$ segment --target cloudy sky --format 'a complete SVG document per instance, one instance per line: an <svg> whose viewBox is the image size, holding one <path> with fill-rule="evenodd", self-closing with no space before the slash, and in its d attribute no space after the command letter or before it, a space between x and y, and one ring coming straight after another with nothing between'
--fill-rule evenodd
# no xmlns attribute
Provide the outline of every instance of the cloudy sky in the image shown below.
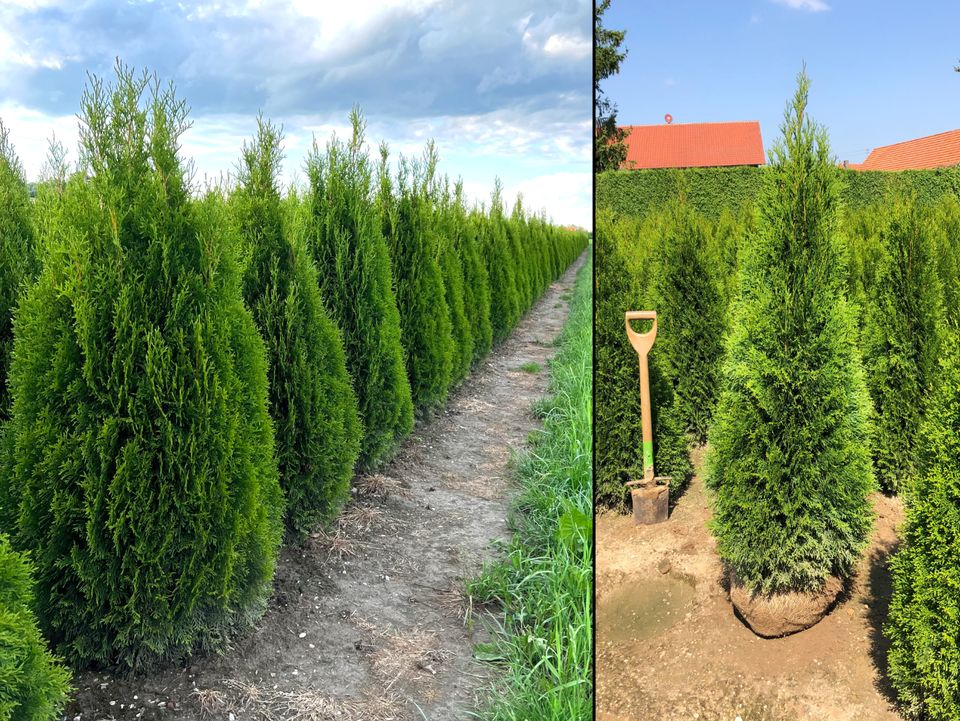
<svg viewBox="0 0 960 721"><path fill-rule="evenodd" d="M511 203L519 190L528 209L544 208L554 221L592 227L591 122L591 62L592 4L587 0L352 0L346 3L318 0L222 2L81 0L0 0L0 113L31 180L38 175L52 133L75 153L79 102L88 72L110 78L115 58L173 81L192 109L193 128L184 137L184 153L194 159L200 178L234 169L243 140L253 132L257 110L283 125L286 135L285 180L302 179L302 162L314 134L323 144L333 132L346 135L349 109L359 103L368 121L368 141L387 140L393 154L419 155L427 138L435 138L441 157L440 172L462 177L469 197L486 201L498 176Z"/></svg>

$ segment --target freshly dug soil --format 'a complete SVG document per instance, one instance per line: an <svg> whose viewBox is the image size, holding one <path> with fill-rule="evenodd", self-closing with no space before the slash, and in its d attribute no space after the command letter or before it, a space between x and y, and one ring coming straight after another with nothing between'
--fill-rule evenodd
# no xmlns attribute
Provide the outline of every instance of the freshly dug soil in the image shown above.
<svg viewBox="0 0 960 721"><path fill-rule="evenodd" d="M240 720L361 721L465 719L476 706L478 691L492 679L493 669L472 659L473 644L488 640L483 613L474 608L469 622L462 586L494 552L492 541L509 537L506 522L511 490L508 462L538 423L530 407L548 391L547 362L557 350L553 344L565 321L576 271L586 259L585 254L550 288L502 345L453 393L445 409L417 427L393 461L378 473L354 479L354 498L334 530L312 535L303 545L282 550L268 611L256 629L221 656L197 655L185 666L132 678L93 672L77 674L73 683L77 690L64 718L94 721L99 719ZM519 368L530 361L541 365L539 373L526 373Z"/></svg>
<svg viewBox="0 0 960 721"><path fill-rule="evenodd" d="M888 644L881 632L889 604L891 587L887 562L897 543L897 529L904 516L901 500L877 494L871 498L877 517L871 542L850 585L831 612L812 628L781 638L761 639L737 618L729 599L728 576L716 552L716 544L706 525L710 517L708 498L699 475L702 464L702 448L693 454L697 476L677 502L667 523L636 527L628 514L601 513L596 524L597 633L596 690L598 721L735 721L738 715L743 721L899 721L885 672Z"/></svg>
<svg viewBox="0 0 960 721"><path fill-rule="evenodd" d="M730 600L742 620L758 635L765 638L781 637L808 629L817 623L832 610L843 590L843 583L835 577L830 577L820 591L804 593L797 592L781 593L768 596L760 594L753 595L738 579L735 572L730 572Z"/></svg>

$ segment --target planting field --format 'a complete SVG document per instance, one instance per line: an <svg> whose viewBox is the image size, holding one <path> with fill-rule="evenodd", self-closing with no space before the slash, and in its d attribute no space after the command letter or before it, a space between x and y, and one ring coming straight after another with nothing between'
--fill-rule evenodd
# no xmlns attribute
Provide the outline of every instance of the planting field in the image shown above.
<svg viewBox="0 0 960 721"><path fill-rule="evenodd" d="M547 392L547 372L527 373L520 368L531 361L545 366L555 352L554 342L566 321L570 292L582 258L544 294L511 335L453 395L445 409L413 432L392 462L374 474L360 475L354 482L355 494L333 529L282 550L268 612L255 630L220 657L199 655L179 668L126 680L123 674L83 673L73 679L78 692L66 712L67 718L166 719L246 718L259 719L464 719L475 706L481 688L496 678L496 667L473 660L473 644L491 641L487 629L494 619L471 608L463 586L496 551L490 543L510 537L506 523L512 490L510 456L523 449L527 436L538 425L531 406Z"/></svg>

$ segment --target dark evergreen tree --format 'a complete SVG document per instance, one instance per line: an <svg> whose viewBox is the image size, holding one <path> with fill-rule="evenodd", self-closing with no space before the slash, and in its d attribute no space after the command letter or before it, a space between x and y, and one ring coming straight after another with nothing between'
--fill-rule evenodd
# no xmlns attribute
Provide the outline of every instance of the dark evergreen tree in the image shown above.
<svg viewBox="0 0 960 721"><path fill-rule="evenodd" d="M353 133L348 144L333 138L322 155L315 143L307 162L309 182L307 237L319 275L322 298L343 335L348 370L352 377L365 434L361 446L360 465L369 468L387 459L401 439L412 430L413 410L410 385L405 372L400 332L400 318L392 286L389 251L382 235L372 196L372 169L364 138L365 123L356 108L351 114Z"/></svg>
<svg viewBox="0 0 960 721"><path fill-rule="evenodd" d="M673 387L675 411L684 428L699 441L705 440L715 402L724 327L724 305L708 266L706 243L708 232L704 222L684 201L676 201L668 209L664 233L655 246L649 307L658 311L658 327L657 350L664 373Z"/></svg>
<svg viewBox="0 0 960 721"><path fill-rule="evenodd" d="M454 345L451 318L436 252L437 240L433 230L425 166L419 163L411 166L401 157L395 197L387 163L388 155L386 146L381 144L380 189L377 203L384 235L390 249L393 280L401 321L401 335L414 406L422 410L434 408L445 401L452 382Z"/></svg>
<svg viewBox="0 0 960 721"><path fill-rule="evenodd" d="M801 72L795 97L786 110L782 138L774 148L763 181L757 224L744 264L723 373L723 385L710 436L709 485L716 491L713 527L721 557L750 589L765 593L817 590L831 576L848 577L865 545L873 521L867 496L874 486L869 453L869 407L851 309L847 302L845 261L837 233L837 213L840 200L839 171L830 156L827 135L806 114L809 80Z"/></svg>
<svg viewBox="0 0 960 721"><path fill-rule="evenodd" d="M937 273L934 231L926 210L915 202L900 199L893 202L885 212L879 235L884 254L874 281L867 293L861 342L868 389L875 409L872 439L873 462L876 475L885 491L901 491L917 470L918 430L925 413L928 396L934 387L942 333L945 322L942 291Z"/></svg>
<svg viewBox="0 0 960 721"><path fill-rule="evenodd" d="M467 318L470 323L473 346L472 363L476 362L487 355L492 346L492 330L490 313L491 303L489 278L486 265L482 256L477 235L477 220L467 214L463 193L462 182L458 181L455 187L454 201L448 212L451 218L451 229L454 246L461 260L464 278L464 305Z"/></svg>
<svg viewBox="0 0 960 721"><path fill-rule="evenodd" d="M93 77L83 96L80 133L85 177L74 177L66 187L60 237L50 242L43 271L19 306L11 377L13 457L0 482L20 492L17 544L31 551L37 570L37 615L49 639L76 664L119 665L138 668L158 660L181 657L196 648L222 647L233 634L253 622L265 609L281 534L282 495L278 481L267 401L267 371L263 343L242 300L239 272L224 238L222 206L194 201L177 144L188 126L186 106L167 88L118 64L115 86Z"/></svg>
<svg viewBox="0 0 960 721"><path fill-rule="evenodd" d="M522 202L522 198L519 194L510 218L505 221L506 230L515 267L515 282L519 306L521 314L530 308L534 299L533 295L534 291L533 287L532 270L528 253L528 234Z"/></svg>
<svg viewBox="0 0 960 721"><path fill-rule="evenodd" d="M244 147L239 172L240 184L232 200L249 261L244 278L244 297L268 349L270 413L274 424L280 479L286 498L286 526L291 533L303 535L318 523L326 523L335 517L347 499L362 434L357 413L357 403L346 368L341 336L322 305L316 271L302 236L283 217L278 181L282 160L282 131L259 117L257 137Z"/></svg>
<svg viewBox="0 0 960 721"><path fill-rule="evenodd" d="M521 313L515 274L515 262L507 236L506 227L501 197L501 185L497 179L492 199L490 214L485 217L480 214L475 214L481 239L481 247L487 269L490 288L491 305L490 316L492 326L493 344L499 343L504 340L518 321Z"/></svg>
<svg viewBox="0 0 960 721"><path fill-rule="evenodd" d="M937 250L937 266L944 298L944 307L946 320L952 329L960 329L960 199L952 195L945 195L937 205L932 226L935 233Z"/></svg>
<svg viewBox="0 0 960 721"><path fill-rule="evenodd" d="M50 652L41 636L33 611L33 583L30 566L25 555L13 551L5 535L0 535L0 721L52 721L59 718L69 689L70 674Z"/></svg>

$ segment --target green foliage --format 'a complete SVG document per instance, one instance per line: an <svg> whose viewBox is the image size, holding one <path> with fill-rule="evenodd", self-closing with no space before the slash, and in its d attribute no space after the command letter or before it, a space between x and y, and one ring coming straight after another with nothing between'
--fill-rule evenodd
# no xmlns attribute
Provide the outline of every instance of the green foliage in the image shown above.
<svg viewBox="0 0 960 721"><path fill-rule="evenodd" d="M25 555L14 552L5 536L0 534L0 721L49 721L59 718L69 688L70 674L48 650L37 626L33 611L33 584L30 565Z"/></svg>
<svg viewBox="0 0 960 721"><path fill-rule="evenodd" d="M269 364L269 396L281 485L286 496L286 525L293 534L304 534L317 524L331 521L346 501L362 434L357 414L357 403L346 368L341 335L323 308L316 273L302 237L284 225L277 179L282 161L282 132L260 117L256 139L244 146L239 172L240 185L232 199L241 234L250 258L244 280L244 299L265 342Z"/></svg>
<svg viewBox="0 0 960 721"><path fill-rule="evenodd" d="M518 196L510 219L506 221L507 235L511 253L515 263L515 281L521 314L531 307L535 298L535 277L532 265L533 261L528 254L530 243L528 230L522 206L522 198Z"/></svg>
<svg viewBox="0 0 960 721"><path fill-rule="evenodd" d="M742 272L723 372L723 386L710 435L709 484L716 492L712 529L722 558L750 588L765 593L818 589L829 576L848 577L865 545L872 521L867 495L874 488L869 453L869 403L855 337L852 311L845 298L846 269L837 234L840 193L838 171L830 157L826 133L806 116L808 80L801 72L796 96L784 115L783 138L775 147L760 202L756 229Z"/></svg>
<svg viewBox="0 0 960 721"><path fill-rule="evenodd" d="M944 305L946 320L952 329L960 329L960 196L947 195L934 207L934 219L932 224L937 234L937 267L944 297Z"/></svg>
<svg viewBox="0 0 960 721"><path fill-rule="evenodd" d="M911 717L940 721L955 720L960 712L960 596L955 592L960 584L960 433L960 350L957 334L950 333L939 372L942 379L930 404L921 431L921 446L925 451L919 475L907 490L907 514L901 545L892 562L892 597L884 633L891 642L888 657L888 672L903 710Z"/></svg>
<svg viewBox="0 0 960 721"><path fill-rule="evenodd" d="M333 138L322 155L315 143L306 164L309 180L307 238L319 275L321 294L329 312L342 333L347 367L352 377L365 434L361 446L360 465L368 468L385 461L413 426L413 407L410 385L405 371L400 332L400 317L392 286L389 251L380 229L380 220L372 200L372 170L364 139L364 123L358 109L350 113L354 132L348 144Z"/></svg>
<svg viewBox="0 0 960 721"><path fill-rule="evenodd" d="M706 256L707 264L720 297L725 324L737 292L740 261L747 245L749 236L753 231L753 213L751 207L745 206L737 214L726 208L722 210L715 224L706 223L710 230L707 239Z"/></svg>
<svg viewBox="0 0 960 721"><path fill-rule="evenodd" d="M514 532L503 559L487 566L481 575L467 584L468 593L479 602L499 604L503 609L503 623L495 633L493 643L477 647L477 659L497 660L505 667L503 676L491 689L480 717L493 721L525 721L529 719L592 719L593 691L591 683L593 574L592 569L591 413L592 381L591 267L589 263L579 270L568 320L561 335L558 354L550 363L552 397L544 404L544 426L518 464L518 478L522 489L514 504L510 522Z"/></svg>
<svg viewBox="0 0 960 721"><path fill-rule="evenodd" d="M475 217L469 217L465 206L462 183L458 182L455 187L454 201L445 214L449 219L452 244L462 263L464 283L463 285L465 314L470 324L470 334L473 345L471 364L485 357L492 347L491 302L490 280L484 260L481 254L477 233L477 221Z"/></svg>
<svg viewBox="0 0 960 721"><path fill-rule="evenodd" d="M943 299L936 264L936 243L929 213L915 202L900 199L894 202L884 214L878 237L884 252L875 278L869 287L864 317L862 348L867 384L875 408L872 440L873 462L877 478L887 491L901 491L916 472L919 425L925 414L928 394L934 387L941 332L944 322Z"/></svg>
<svg viewBox="0 0 960 721"><path fill-rule="evenodd" d="M453 379L454 342L452 324L440 267L437 261L438 242L432 221L428 187L430 181L427 162L410 164L402 157L397 180L397 197L394 196L387 163L387 148L382 144L378 204L384 236L390 249L394 287L401 320L401 336L414 406L418 409L432 409L445 401Z"/></svg>
<svg viewBox="0 0 960 721"><path fill-rule="evenodd" d="M725 308L713 277L708 269L707 250L708 228L684 202L674 202L666 211L664 230L654 249L650 301L646 304L658 312L657 356L667 380L673 388L673 411L685 430L690 432L699 442L705 440L716 398L718 367L721 358Z"/></svg>
<svg viewBox="0 0 960 721"><path fill-rule="evenodd" d="M13 465L5 468L1 482L20 491L17 544L31 550L37 569L37 615L49 639L76 664L121 665L137 669L161 659L179 658L196 648L222 648L234 632L251 624L265 609L281 534L282 495L278 481L267 401L267 371L263 343L242 300L239 274L224 238L223 204L191 201L184 166L177 153L188 110L172 91L119 65L113 87L93 77L83 96L80 133L86 177L74 177L66 188L58 238L50 239L44 271L19 306L11 377Z"/></svg>
<svg viewBox="0 0 960 721"><path fill-rule="evenodd" d="M7 421L10 411L10 395L7 381L13 344L12 316L19 296L27 282L32 281L38 270L35 256L30 196L28 192L23 169L14 151L7 128L0 121L0 422Z"/></svg>
<svg viewBox="0 0 960 721"><path fill-rule="evenodd" d="M486 217L476 211L473 216L478 228L481 250L486 264L490 289L490 317L492 328L492 342L498 343L505 339L520 318L521 312L516 280L515 260L509 243L501 198L501 187L498 179L494 192L489 217Z"/></svg>
<svg viewBox="0 0 960 721"><path fill-rule="evenodd" d="M595 280L596 316L595 320L596 454L596 504L621 509L626 498L624 482L642 477L642 436L638 357L626 336L624 312L643 307L645 274L640 269L647 270L652 233L643 231L632 221L613 222L608 213L599 213L596 220L595 251ZM656 344L647 358L650 370L654 436L654 462L657 475L672 475L671 497L675 498L691 471L687 450L687 442L673 407L672 387L660 369L661 350ZM627 253L635 253L634 266L629 265Z"/></svg>
<svg viewBox="0 0 960 721"><path fill-rule="evenodd" d="M618 168L624 161L627 154L624 131L618 128L616 119L617 107L605 94L600 87L600 82L619 72L620 66L628 52L620 49L627 31L606 29L602 23L602 16L610 6L611 0L599 0L594 13L594 102L596 110L594 173L600 173L606 170Z"/></svg>

